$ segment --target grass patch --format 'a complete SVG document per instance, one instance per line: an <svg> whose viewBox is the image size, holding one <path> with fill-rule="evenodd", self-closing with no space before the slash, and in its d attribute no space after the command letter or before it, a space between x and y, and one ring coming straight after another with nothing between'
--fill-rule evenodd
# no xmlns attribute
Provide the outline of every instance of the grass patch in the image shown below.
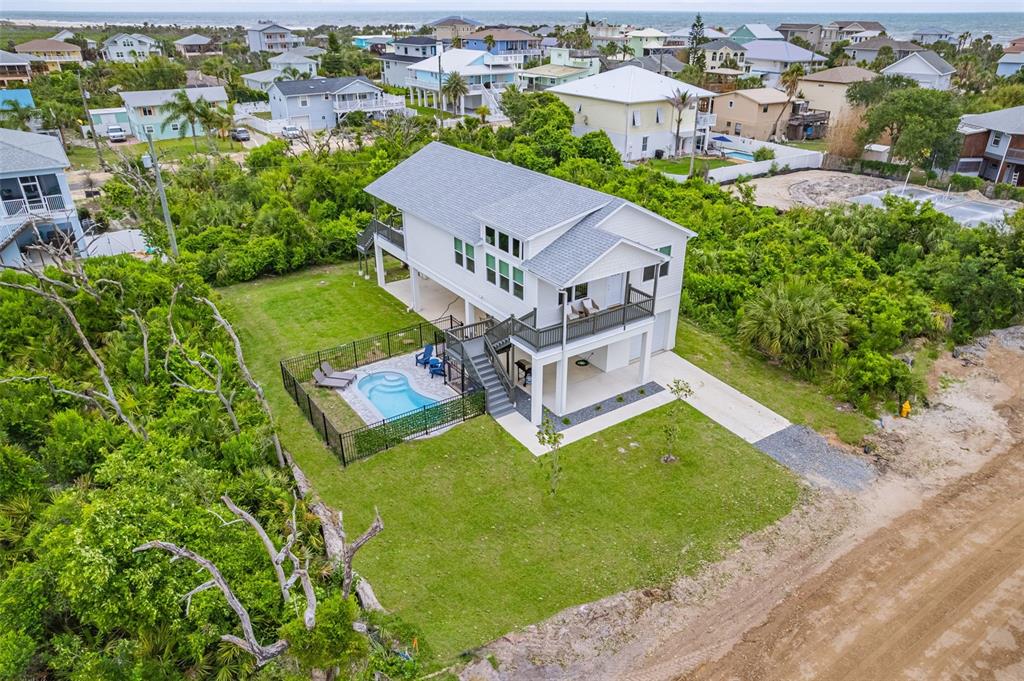
<svg viewBox="0 0 1024 681"><path fill-rule="evenodd" d="M833 433L844 442L856 445L874 428L869 419L859 412L837 410L837 403L820 388L810 383L798 380L785 370L771 365L758 356L737 350L719 336L702 330L692 324L680 320L677 330L675 352L696 365L795 423L807 425L820 432Z"/></svg>
<svg viewBox="0 0 1024 681"><path fill-rule="evenodd" d="M279 365L281 359L417 323L423 319L406 311L402 303L377 286L374 276L368 281L358 276L355 262L340 265L314 268L288 275L239 284L219 290L225 304L225 312L235 325L244 344L247 360L256 378L264 387L275 414L283 443L317 484L343 475L341 467L282 387ZM319 404L326 409L339 427L363 425L361 421L339 396L318 394Z"/></svg>
<svg viewBox="0 0 1024 681"><path fill-rule="evenodd" d="M414 110L421 115L436 118L439 112L437 108L413 104L410 99L406 104L407 107ZM446 119L455 118L457 115L444 111L442 114L442 119Z"/></svg>
<svg viewBox="0 0 1024 681"><path fill-rule="evenodd" d="M686 405L680 422L678 463L664 465L658 460L665 451L663 429L672 414L670 406L654 410L561 449L562 472L557 497L549 497L547 476L540 463L489 417L479 417L434 438L410 442L349 467L343 474L316 481L323 496L345 510L350 532L358 532L370 521L373 507L378 505L387 529L359 554L357 569L370 577L383 603L420 628L442 661L570 606L636 587L661 583L679 573L693 571L745 535L787 514L797 500L799 487L793 478L774 462Z"/></svg>
<svg viewBox="0 0 1024 681"><path fill-rule="evenodd" d="M163 140L153 142L162 163L179 161L196 152L191 137L180 139ZM86 140L83 144L75 144L66 152L73 169L83 169L96 170L100 167L95 148L91 141ZM133 144L113 144L101 139L101 150L108 164L115 159L114 150L137 159L148 152L148 144L144 142ZM230 153L244 151L241 143L215 138L212 143L220 153ZM200 136L197 140L200 154L211 154L211 140Z"/></svg>
<svg viewBox="0 0 1024 681"><path fill-rule="evenodd" d="M743 536L785 515L797 501L800 486L788 472L741 440L683 404L676 464L659 463L665 451L663 429L673 413L669 407L660 408L563 448L561 481L556 498L549 497L547 475L540 463L489 417L479 417L436 437L410 442L342 470L280 386L278 359L417 322L396 299L357 275L353 263L232 286L221 290L227 312L241 335L252 369L268 391L284 443L313 480L322 497L344 511L350 534L357 535L370 522L374 506L379 507L387 529L359 553L356 568L371 579L384 604L420 629L442 662L518 627L543 619L566 607L639 586L659 583L714 559Z"/></svg>
<svg viewBox="0 0 1024 681"><path fill-rule="evenodd" d="M677 159L651 159L647 161L648 165L657 170L671 174L688 175L690 166L688 157ZM730 159L712 158L698 158L695 161L694 167L696 172L700 172L705 166L710 170L726 166L734 165L736 163Z"/></svg>
<svg viewBox="0 0 1024 681"><path fill-rule="evenodd" d="M799 141L793 141L786 144L790 146L806 150L821 152L827 152L827 140L823 138L819 139Z"/></svg>
<svg viewBox="0 0 1024 681"><path fill-rule="evenodd" d="M252 115L259 118L266 120L272 120L272 112L268 111L259 111L252 114Z"/></svg>

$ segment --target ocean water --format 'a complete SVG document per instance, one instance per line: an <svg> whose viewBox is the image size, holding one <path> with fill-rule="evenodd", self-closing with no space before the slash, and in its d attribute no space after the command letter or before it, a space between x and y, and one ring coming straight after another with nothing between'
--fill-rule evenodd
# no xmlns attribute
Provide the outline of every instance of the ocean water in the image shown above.
<svg viewBox="0 0 1024 681"><path fill-rule="evenodd" d="M265 10L212 12L155 12L25 11L0 9L0 18L22 22L65 22L69 25L115 24L153 24L191 26L234 26L251 24L264 17L294 28L314 27L323 24L360 26L399 23L422 24L459 11L442 9L437 11L381 9L337 10L289 10L283 6L273 13ZM1024 12L988 13L875 13L847 12L809 13L751 12L712 12L703 12L705 26L734 28L744 23L764 23L774 26L784 22L824 23L837 19L867 19L880 21L894 38L907 39L916 29L926 26L939 26L958 34L966 31L977 37L990 34L996 42L1005 43L1024 34ZM573 23L583 18L583 10L546 11L542 10L483 10L464 13L487 24L540 25ZM695 12L643 11L591 11L591 19L606 19L611 22L655 27L668 32L687 27L693 22Z"/></svg>

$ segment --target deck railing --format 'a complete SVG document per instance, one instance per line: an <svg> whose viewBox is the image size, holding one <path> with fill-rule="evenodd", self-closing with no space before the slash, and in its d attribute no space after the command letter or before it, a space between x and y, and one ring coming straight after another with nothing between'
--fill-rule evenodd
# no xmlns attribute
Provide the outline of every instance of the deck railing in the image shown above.
<svg viewBox="0 0 1024 681"><path fill-rule="evenodd" d="M405 249L405 241L404 232L375 218L372 218L369 227L376 234L403 250Z"/></svg>

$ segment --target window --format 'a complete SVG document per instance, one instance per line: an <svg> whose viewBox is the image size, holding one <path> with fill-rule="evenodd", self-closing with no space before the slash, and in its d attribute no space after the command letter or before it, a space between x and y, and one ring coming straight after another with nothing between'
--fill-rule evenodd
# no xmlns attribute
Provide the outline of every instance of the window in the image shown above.
<svg viewBox="0 0 1024 681"><path fill-rule="evenodd" d="M997 147L1001 145L1002 136L1002 132L998 131L993 131L991 145Z"/></svg>
<svg viewBox="0 0 1024 681"><path fill-rule="evenodd" d="M648 138L649 137L646 136L642 137L642 147L641 151L645 153L648 149Z"/></svg>
<svg viewBox="0 0 1024 681"><path fill-rule="evenodd" d="M742 128L742 124L738 121L735 126L735 131L734 131L737 135L741 134Z"/></svg>
<svg viewBox="0 0 1024 681"><path fill-rule="evenodd" d="M173 122L170 126L171 131L175 132L179 131L179 124Z"/></svg>
<svg viewBox="0 0 1024 681"><path fill-rule="evenodd" d="M769 108L768 105L763 105L762 107L762 111L763 113L767 113Z"/></svg>
<svg viewBox="0 0 1024 681"><path fill-rule="evenodd" d="M145 125L144 128L145 132L151 134L155 133L155 127L152 125Z"/></svg>
<svg viewBox="0 0 1024 681"><path fill-rule="evenodd" d="M655 277L655 272L659 266L652 265L644 268L642 278L644 282L653 280ZM660 279L668 275L670 262L665 262L660 265L660 271L658 275ZM659 252L670 257L671 253L671 246L665 246L658 249Z"/></svg>
<svg viewBox="0 0 1024 681"><path fill-rule="evenodd" d="M503 252L508 253L517 258L522 258L522 244L520 240L512 237L506 233L498 231L492 227L485 227L485 241L488 245L496 247Z"/></svg>
<svg viewBox="0 0 1024 681"><path fill-rule="evenodd" d="M510 267L507 262L499 260L498 263L499 266L498 271L499 276L498 283L499 287L503 290L508 291L510 290L510 281L509 277L510 271Z"/></svg>
<svg viewBox="0 0 1024 681"><path fill-rule="evenodd" d="M509 240L509 236L507 234L499 232L498 235L498 249L506 253L510 252Z"/></svg>
<svg viewBox="0 0 1024 681"><path fill-rule="evenodd" d="M639 111L632 111L632 125L637 126L641 125L641 117Z"/></svg>
<svg viewBox="0 0 1024 681"><path fill-rule="evenodd" d="M454 240L455 260L456 264L464 268L470 272L475 272L475 250L472 244L465 243L456 237Z"/></svg>
<svg viewBox="0 0 1024 681"><path fill-rule="evenodd" d="M124 57L124 53L120 51L119 51L117 52L116 53L116 58L120 59Z"/></svg>
<svg viewBox="0 0 1024 681"><path fill-rule="evenodd" d="M520 299L524 299L524 275L521 269L512 267L513 275L513 295Z"/></svg>
<svg viewBox="0 0 1024 681"><path fill-rule="evenodd" d="M485 227L485 242L489 245L494 246L496 242L496 231L491 227Z"/></svg>
<svg viewBox="0 0 1024 681"><path fill-rule="evenodd" d="M728 108L730 108L730 109L734 107L734 100L729 100L728 104Z"/></svg>
<svg viewBox="0 0 1024 681"><path fill-rule="evenodd" d="M309 97L303 96L299 98L299 106L302 107L308 107L308 98Z"/></svg>
<svg viewBox="0 0 1024 681"><path fill-rule="evenodd" d="M496 273L496 258L490 254L486 254L485 263L486 261L486 277L488 282L492 284L497 284Z"/></svg>
<svg viewBox="0 0 1024 681"><path fill-rule="evenodd" d="M582 283L564 289L566 296L566 303L582 300L588 296L588 283Z"/></svg>
<svg viewBox="0 0 1024 681"><path fill-rule="evenodd" d="M659 125L662 121L662 110L659 106L656 110L655 122Z"/></svg>
<svg viewBox="0 0 1024 681"><path fill-rule="evenodd" d="M576 108L576 112L579 113L583 112L582 111L582 104L578 104Z"/></svg>
<svg viewBox="0 0 1024 681"><path fill-rule="evenodd" d="M503 290L511 293L519 299L524 299L524 274L522 270L512 266L507 262L496 258L490 254L486 254L486 277L488 282L498 286Z"/></svg>

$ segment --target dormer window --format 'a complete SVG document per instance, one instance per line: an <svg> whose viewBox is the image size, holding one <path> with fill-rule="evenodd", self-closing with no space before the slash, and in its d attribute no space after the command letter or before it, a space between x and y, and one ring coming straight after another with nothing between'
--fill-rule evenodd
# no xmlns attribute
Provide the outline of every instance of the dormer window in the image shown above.
<svg viewBox="0 0 1024 681"><path fill-rule="evenodd" d="M522 258L522 244L520 240L488 226L485 229L485 240L487 244L496 248L517 258Z"/></svg>

